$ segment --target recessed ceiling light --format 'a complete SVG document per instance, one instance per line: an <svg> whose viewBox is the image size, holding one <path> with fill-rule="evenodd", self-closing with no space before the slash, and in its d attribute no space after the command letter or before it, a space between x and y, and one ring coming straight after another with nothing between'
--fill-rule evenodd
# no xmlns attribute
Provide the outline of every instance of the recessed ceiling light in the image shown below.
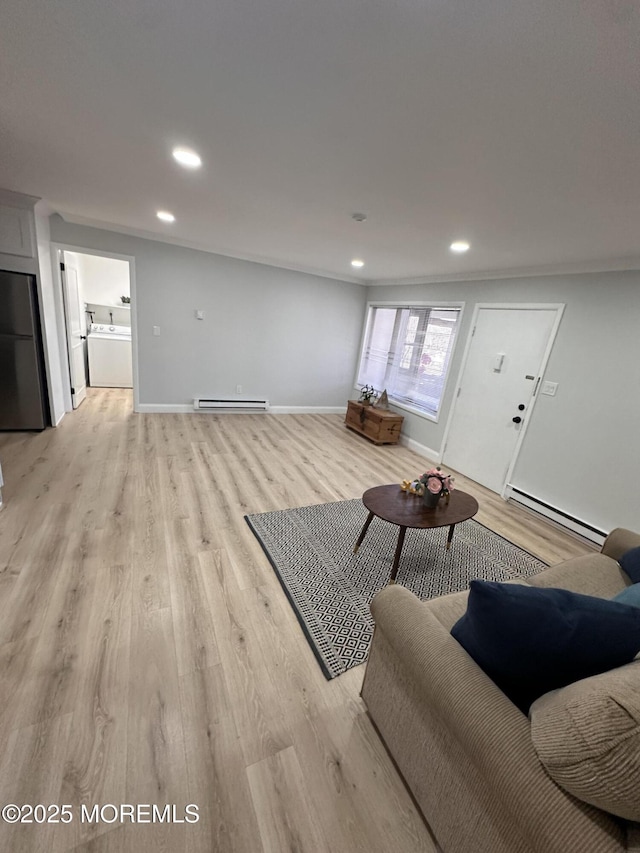
<svg viewBox="0 0 640 853"><path fill-rule="evenodd" d="M452 252L461 254L466 252L470 249L470 244L465 241L455 241L449 247Z"/></svg>
<svg viewBox="0 0 640 853"><path fill-rule="evenodd" d="M159 210L161 211L157 211L157 218L164 222L171 223L175 222L175 217L171 212L165 211Z"/></svg>
<svg viewBox="0 0 640 853"><path fill-rule="evenodd" d="M201 157L194 151L190 149L181 147L173 148L172 154L175 160L181 165L187 168L196 169L202 165Z"/></svg>
<svg viewBox="0 0 640 853"><path fill-rule="evenodd" d="M351 261L351 265L355 268L362 268L364 265L364 261L359 259L354 259Z"/></svg>

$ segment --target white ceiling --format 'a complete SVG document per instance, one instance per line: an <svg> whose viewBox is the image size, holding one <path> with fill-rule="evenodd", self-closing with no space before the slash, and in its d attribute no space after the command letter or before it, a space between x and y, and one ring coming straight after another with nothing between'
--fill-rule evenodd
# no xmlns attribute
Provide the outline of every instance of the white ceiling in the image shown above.
<svg viewBox="0 0 640 853"><path fill-rule="evenodd" d="M492 272L640 268L640 6L633 0L139 0L2 0L0 36L0 187L45 198L53 208L69 218L334 277L369 281L473 277ZM173 162L169 152L178 142L196 148L205 162L199 173L188 173ZM447 247L456 237L470 240L473 249L465 256L452 256ZM167 227L154 217L160 207L174 212L177 222ZM367 264L356 274L349 264L360 256ZM367 213L365 224L350 219L355 211Z"/></svg>

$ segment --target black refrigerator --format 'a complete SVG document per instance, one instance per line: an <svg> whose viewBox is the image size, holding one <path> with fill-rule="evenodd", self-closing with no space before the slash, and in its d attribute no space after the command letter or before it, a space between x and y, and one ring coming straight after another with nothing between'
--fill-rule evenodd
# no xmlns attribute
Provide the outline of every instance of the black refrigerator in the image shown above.
<svg viewBox="0 0 640 853"><path fill-rule="evenodd" d="M30 275L5 271L0 271L0 430L43 430L49 423L49 413L40 322L35 277Z"/></svg>

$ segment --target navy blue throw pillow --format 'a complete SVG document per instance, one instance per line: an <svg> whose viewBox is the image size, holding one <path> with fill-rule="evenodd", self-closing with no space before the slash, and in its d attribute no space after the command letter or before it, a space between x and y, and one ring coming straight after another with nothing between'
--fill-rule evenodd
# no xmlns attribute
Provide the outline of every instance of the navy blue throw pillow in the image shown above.
<svg viewBox="0 0 640 853"><path fill-rule="evenodd" d="M620 565L626 573L631 579L634 584L640 582L640 546L627 551L619 560Z"/></svg>
<svg viewBox="0 0 640 853"><path fill-rule="evenodd" d="M612 601L562 590L476 580L471 582L467 611L452 628L451 634L515 705L526 714L532 702L544 693L630 662L640 650L640 608Z"/></svg>

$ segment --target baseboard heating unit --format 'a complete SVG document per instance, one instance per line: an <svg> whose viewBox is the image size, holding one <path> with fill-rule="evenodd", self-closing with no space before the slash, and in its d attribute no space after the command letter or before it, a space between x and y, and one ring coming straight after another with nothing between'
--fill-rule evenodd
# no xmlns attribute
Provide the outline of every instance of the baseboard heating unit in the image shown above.
<svg viewBox="0 0 640 853"><path fill-rule="evenodd" d="M259 411L268 411L270 407L268 399L208 398L194 398L194 410L199 411Z"/></svg>
<svg viewBox="0 0 640 853"><path fill-rule="evenodd" d="M593 525L523 491L510 484L508 495L510 499L536 512L559 525L581 536L586 539L601 545L606 537L605 532Z"/></svg>

